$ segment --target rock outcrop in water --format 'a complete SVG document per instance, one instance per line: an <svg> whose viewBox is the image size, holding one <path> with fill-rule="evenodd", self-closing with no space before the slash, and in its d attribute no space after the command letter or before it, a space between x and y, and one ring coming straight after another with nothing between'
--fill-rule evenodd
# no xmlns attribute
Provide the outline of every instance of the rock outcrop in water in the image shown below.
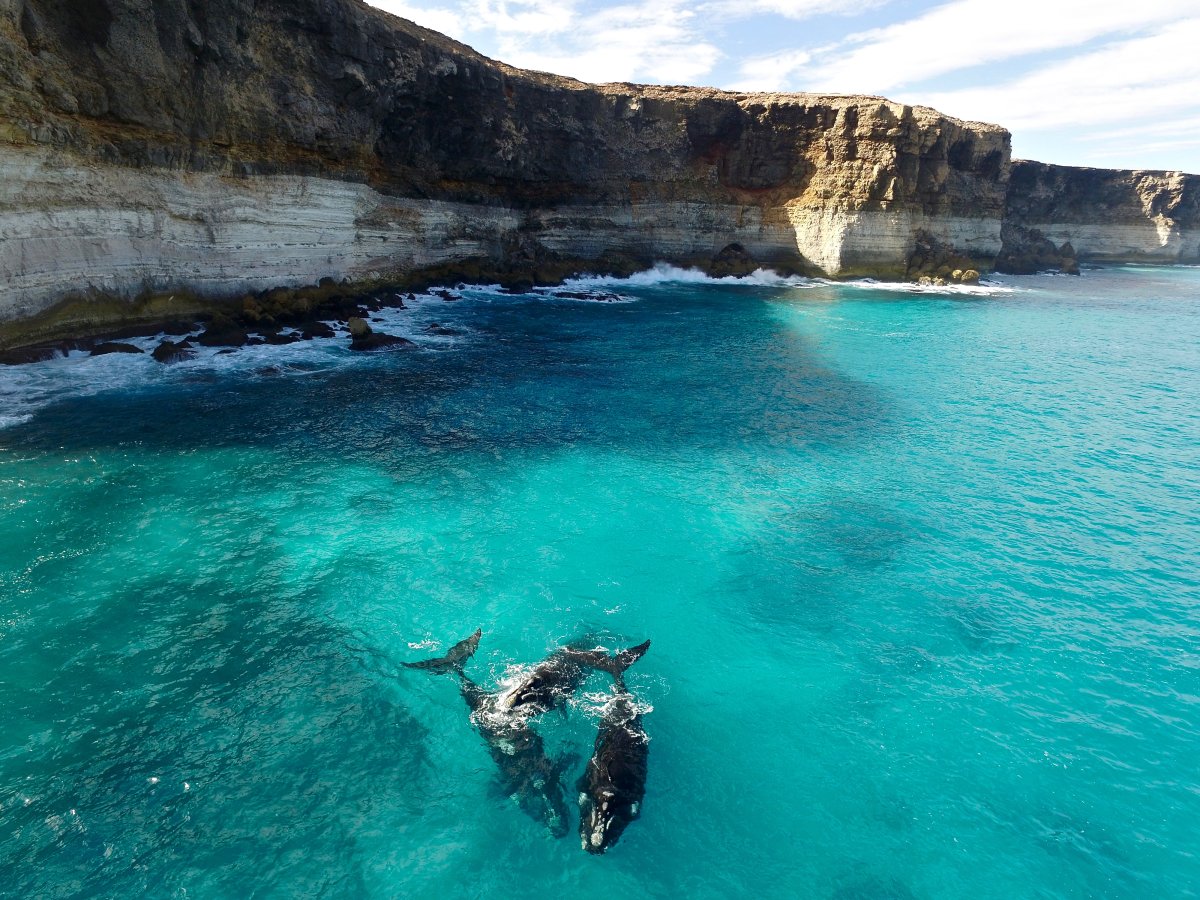
<svg viewBox="0 0 1200 900"><path fill-rule="evenodd" d="M872 97L736 94L706 89L587 84L498 64L449 39L350 0L0 0L0 346L24 344L55 334L96 333L115 323L183 318L235 305L250 310L271 300L301 319L327 301L345 305L347 288L485 279L526 287L582 270L626 273L659 260L737 274L761 265L830 276L916 277L990 268L997 255L1036 238L1072 243L1082 258L1120 258L1120 244L1085 231L1094 207L1054 199L1070 193L1074 171L1019 164L1010 189L1010 140L1006 130ZM1128 207L1128 235L1160 234L1173 200ZM1195 211L1195 191L1184 178L1176 205ZM1194 237L1179 237L1179 258L1196 253ZM1112 173L1114 203L1121 200L1122 173Z"/></svg>

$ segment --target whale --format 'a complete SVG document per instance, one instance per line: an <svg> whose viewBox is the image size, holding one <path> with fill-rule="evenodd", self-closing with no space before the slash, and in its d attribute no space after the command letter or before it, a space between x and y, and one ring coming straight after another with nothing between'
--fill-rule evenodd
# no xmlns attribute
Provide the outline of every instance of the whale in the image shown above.
<svg viewBox="0 0 1200 900"><path fill-rule="evenodd" d="M559 648L531 669L518 676L496 695L495 704L496 710L513 712L526 716L533 716L556 709L565 709L565 703L581 686L592 671L603 671L617 679L647 651L651 643L647 641L611 656L604 648L587 649L571 646Z"/></svg>
<svg viewBox="0 0 1200 900"><path fill-rule="evenodd" d="M618 675L614 680L615 693L604 706L592 755L577 785L580 810L579 829L582 848L590 854L600 855L615 845L628 826L640 816L647 778L649 744L637 702Z"/></svg>
<svg viewBox="0 0 1200 900"><path fill-rule="evenodd" d="M455 645L442 657L401 664L406 668L456 676L473 725L483 738L500 773L501 787L531 817L544 823L555 837L564 837L570 831L564 776L573 759L552 760L547 756L542 736L528 724L532 717L562 706L592 670L608 672L616 680L648 650L649 642L612 655L600 648L562 647L499 691L489 693L465 674L465 667L478 648L483 631L478 630Z"/></svg>
<svg viewBox="0 0 1200 900"><path fill-rule="evenodd" d="M465 672L465 666L478 648L482 632L478 630L469 637L457 643L443 657L401 664L407 668L427 671L434 674L454 674L459 680L460 692L470 711L470 720L483 739L499 772L501 790L518 804L527 815L545 825L554 837L564 837L569 831L569 814L565 798L564 771L570 764L570 760L554 761L547 756L543 739L522 716L495 714L493 695L476 684Z"/></svg>

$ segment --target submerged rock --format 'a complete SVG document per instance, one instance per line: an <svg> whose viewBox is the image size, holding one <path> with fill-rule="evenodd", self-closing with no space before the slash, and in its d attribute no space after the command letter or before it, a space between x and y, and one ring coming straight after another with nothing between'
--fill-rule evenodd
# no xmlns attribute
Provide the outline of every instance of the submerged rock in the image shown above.
<svg viewBox="0 0 1200 900"><path fill-rule="evenodd" d="M556 298L581 301L607 303L622 302L623 298L616 293L601 291L578 291L556 290L550 295Z"/></svg>
<svg viewBox="0 0 1200 900"><path fill-rule="evenodd" d="M301 338L305 340L310 340L318 338L332 338L336 336L335 330L330 326L324 322L317 321L304 324L301 331Z"/></svg>
<svg viewBox="0 0 1200 900"><path fill-rule="evenodd" d="M361 338L352 340L350 350L364 352L375 352L387 350L397 350L416 346L413 342L403 337L380 333L371 333Z"/></svg>
<svg viewBox="0 0 1200 900"><path fill-rule="evenodd" d="M388 334L373 332L370 326L362 317L352 317L347 324L352 339L350 349L354 351L365 352L374 352L400 349L416 346L413 342L405 338Z"/></svg>
<svg viewBox="0 0 1200 900"><path fill-rule="evenodd" d="M182 340L177 343L172 342L164 339L152 353L152 357L157 361L163 364L173 364L192 359L196 356L191 343L186 340Z"/></svg>
<svg viewBox="0 0 1200 900"><path fill-rule="evenodd" d="M52 346L43 346L17 349L0 352L0 364L9 365L20 365L51 360L57 358L65 352L59 344Z"/></svg>
<svg viewBox="0 0 1200 900"><path fill-rule="evenodd" d="M119 342L109 342L97 344L93 347L90 356L99 356L111 354L144 354L143 350L131 344Z"/></svg>
<svg viewBox="0 0 1200 900"><path fill-rule="evenodd" d="M194 339L196 344L207 347L241 347L249 343L249 335L246 331L231 323L224 325L219 325L215 323Z"/></svg>

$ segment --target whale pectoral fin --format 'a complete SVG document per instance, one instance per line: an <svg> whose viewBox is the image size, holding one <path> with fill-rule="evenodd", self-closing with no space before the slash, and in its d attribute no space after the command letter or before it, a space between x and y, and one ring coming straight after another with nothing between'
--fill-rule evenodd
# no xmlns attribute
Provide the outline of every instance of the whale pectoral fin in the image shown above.
<svg viewBox="0 0 1200 900"><path fill-rule="evenodd" d="M641 644L623 651L612 657L605 656L593 662L593 667L606 672L611 675L618 685L623 685L623 676L626 670L640 659L648 651L651 641L647 640Z"/></svg>
<svg viewBox="0 0 1200 900"><path fill-rule="evenodd" d="M618 669L622 673L640 659L649 649L651 641L647 640L641 644L625 650L618 654L615 661Z"/></svg>
<svg viewBox="0 0 1200 900"><path fill-rule="evenodd" d="M457 643L442 657L411 663L402 663L407 668L431 671L439 674L454 671L460 671L466 663L477 650L482 634L481 629L477 629L471 636Z"/></svg>

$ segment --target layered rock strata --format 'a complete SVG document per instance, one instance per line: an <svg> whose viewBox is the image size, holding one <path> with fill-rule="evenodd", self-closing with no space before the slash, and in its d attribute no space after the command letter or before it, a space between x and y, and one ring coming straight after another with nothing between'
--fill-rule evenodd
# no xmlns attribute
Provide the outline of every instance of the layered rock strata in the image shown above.
<svg viewBox="0 0 1200 900"><path fill-rule="evenodd" d="M481 277L512 281L550 281L583 269L626 271L657 261L722 266L731 259L816 274L903 277L920 234L930 236L985 266L997 253L1010 163L1007 131L876 98L735 94L703 89L586 84L503 66L437 34L348 0L0 0L0 320L27 320L74 293L72 328L83 327L89 297L160 297L152 308L334 278L356 284L408 283L418 277Z"/></svg>
<svg viewBox="0 0 1200 900"><path fill-rule="evenodd" d="M514 285L550 282L577 271L628 272L660 260L726 274L766 266L833 277L944 278L1001 264L1020 270L1073 265L1075 260L1189 261L1197 256L1195 177L1080 170L1011 161L1007 131L872 97L726 93L708 89L587 84L498 64L455 42L352 0L0 0L0 348L61 334L99 333L112 324L207 313L258 302L245 296L273 290L271 302L298 321L333 296L330 279L347 290L441 280L497 280Z"/></svg>
<svg viewBox="0 0 1200 900"><path fill-rule="evenodd" d="M1078 261L1166 264L1200 263L1200 176L1171 172L1123 171L1049 165L1036 162L1018 161L1013 163L1003 226L1003 248L996 268L1020 273L1059 268L1070 271Z"/></svg>

